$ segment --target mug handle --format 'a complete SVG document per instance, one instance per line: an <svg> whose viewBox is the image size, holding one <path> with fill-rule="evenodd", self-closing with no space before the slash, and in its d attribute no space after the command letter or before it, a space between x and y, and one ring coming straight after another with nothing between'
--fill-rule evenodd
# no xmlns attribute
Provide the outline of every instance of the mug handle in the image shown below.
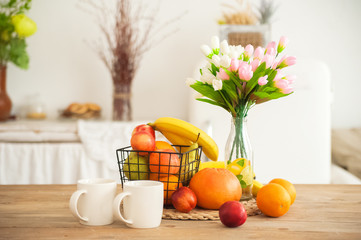
<svg viewBox="0 0 361 240"><path fill-rule="evenodd" d="M79 213L77 206L78 205L78 201L81 195L86 193L86 190L79 190L75 192L74 192L71 197L70 199L69 206L72 213L75 217L86 222L88 222L89 219L86 217L82 217Z"/></svg>
<svg viewBox="0 0 361 240"><path fill-rule="evenodd" d="M114 213L119 219L128 224L133 224L133 221L125 219L122 215L120 211L120 205L123 200L126 196L130 196L132 194L129 192L123 192L119 194L118 194L116 198L114 199L113 204L113 211Z"/></svg>

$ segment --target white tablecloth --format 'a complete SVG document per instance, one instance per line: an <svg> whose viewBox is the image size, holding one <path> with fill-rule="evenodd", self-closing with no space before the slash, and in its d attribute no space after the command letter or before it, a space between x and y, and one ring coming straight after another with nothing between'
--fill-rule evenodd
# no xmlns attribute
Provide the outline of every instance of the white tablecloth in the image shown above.
<svg viewBox="0 0 361 240"><path fill-rule="evenodd" d="M84 150L84 146L80 143L0 143L0 184L72 184L76 183L78 179L101 177L111 178L119 181L119 173L117 168L111 169L102 162L93 160L89 158Z"/></svg>
<svg viewBox="0 0 361 240"><path fill-rule="evenodd" d="M131 132L137 125L146 123L149 121L129 122L80 121L67 124L56 122L52 123L18 122L0 124L0 156L0 184L75 184L78 179L100 177L113 179L120 182L119 170L116 157L116 149L130 145ZM61 137L63 133L66 134L76 134L76 138L67 140ZM40 136L48 136L47 139Z"/></svg>

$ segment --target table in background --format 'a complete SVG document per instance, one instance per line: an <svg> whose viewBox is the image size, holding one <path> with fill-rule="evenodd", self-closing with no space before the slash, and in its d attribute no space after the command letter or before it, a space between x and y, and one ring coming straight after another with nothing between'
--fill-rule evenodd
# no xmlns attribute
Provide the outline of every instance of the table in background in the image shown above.
<svg viewBox="0 0 361 240"><path fill-rule="evenodd" d="M115 221L112 225L104 226L85 226L80 224L72 215L69 209L68 202L72 193L76 190L76 185L0 185L0 239L57 239L61 238L94 239L106 239L110 238L123 239L236 239L244 238L257 239L268 239L272 238L283 239L361 239L361 185L296 185L297 193L297 198L287 214L279 218L271 218L261 215L249 217L243 226L236 228L226 228L218 221L195 221L163 220L159 228L151 229L134 229L126 227L121 221Z"/></svg>

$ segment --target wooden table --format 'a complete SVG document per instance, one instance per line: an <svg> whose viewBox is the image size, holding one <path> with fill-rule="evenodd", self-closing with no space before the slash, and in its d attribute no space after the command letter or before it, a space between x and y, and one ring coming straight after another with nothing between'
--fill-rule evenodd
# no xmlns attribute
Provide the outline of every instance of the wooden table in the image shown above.
<svg viewBox="0 0 361 240"><path fill-rule="evenodd" d="M242 238L259 239L361 239L361 185L296 185L297 193L297 198L287 214L279 218L271 218L261 215L249 217L243 226L236 228L225 228L220 221L194 221L164 220L159 228L151 229L134 229L126 227L121 221L115 221L112 225L95 227L80 225L70 212L68 204L71 195L76 189L76 185L0 185L0 239L57 239L61 238L80 239L208 239L238 239Z"/></svg>

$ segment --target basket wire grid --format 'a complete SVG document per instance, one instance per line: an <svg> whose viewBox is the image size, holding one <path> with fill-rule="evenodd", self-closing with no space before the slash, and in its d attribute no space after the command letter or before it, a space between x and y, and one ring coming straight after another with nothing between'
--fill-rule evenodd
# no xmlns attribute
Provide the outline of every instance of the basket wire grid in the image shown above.
<svg viewBox="0 0 361 240"><path fill-rule="evenodd" d="M197 171L198 173L202 150L201 146L195 149L182 153L188 146L180 145L172 145L173 147L178 149L179 152L142 151L138 150L133 150L130 146L122 148L116 150L117 159L122 187L126 181L141 180L153 180L163 182L164 186L164 205L171 205L171 196L175 190L183 186L188 186L191 179ZM150 155L152 159L152 163L149 162ZM179 158L179 162L173 160Z"/></svg>

